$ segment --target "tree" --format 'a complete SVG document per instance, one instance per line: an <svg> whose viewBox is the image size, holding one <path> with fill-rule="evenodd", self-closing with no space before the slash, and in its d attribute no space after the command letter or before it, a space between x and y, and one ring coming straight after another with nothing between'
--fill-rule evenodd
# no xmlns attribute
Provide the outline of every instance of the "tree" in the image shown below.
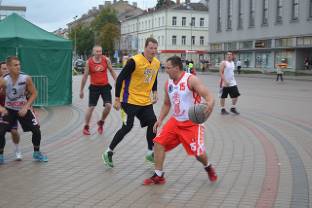
<svg viewBox="0 0 312 208"><path fill-rule="evenodd" d="M104 48L102 49L108 53L108 55L113 55L113 53L115 49L115 45L116 41L119 41L120 37L120 31L118 25L112 24L113 23L108 23L104 25L100 31L99 35L99 39L100 45Z"/></svg>
<svg viewBox="0 0 312 208"><path fill-rule="evenodd" d="M104 7L92 22L91 25L94 31L95 30L96 32L100 32L105 24L109 23L117 25L119 24L119 21L117 17L116 11L110 7Z"/></svg>
<svg viewBox="0 0 312 208"><path fill-rule="evenodd" d="M90 27L82 26L83 25L79 25L74 28L73 28L69 34L69 37L72 41L73 39L73 44L75 44L75 35L76 37L76 44L77 50L76 52L78 55L82 55L87 56L91 54L92 48L94 44L94 33L91 29Z"/></svg>
<svg viewBox="0 0 312 208"><path fill-rule="evenodd" d="M166 7L168 7L176 4L175 3L174 1L166 0L157 0L157 3L155 7L156 9L160 9Z"/></svg>

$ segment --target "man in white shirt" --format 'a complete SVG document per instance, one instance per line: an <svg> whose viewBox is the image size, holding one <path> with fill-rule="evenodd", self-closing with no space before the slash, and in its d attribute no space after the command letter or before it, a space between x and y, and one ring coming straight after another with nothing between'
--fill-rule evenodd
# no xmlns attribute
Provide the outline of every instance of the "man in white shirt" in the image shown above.
<svg viewBox="0 0 312 208"><path fill-rule="evenodd" d="M237 71L239 75L241 71L241 62L239 58L238 61L236 63Z"/></svg>
<svg viewBox="0 0 312 208"><path fill-rule="evenodd" d="M238 115L239 113L236 109L236 105L238 98L240 94L238 90L236 81L234 75L235 66L233 61L234 57L232 52L228 52L226 60L222 61L220 65L220 77L221 77L220 81L220 85L222 92L220 93L220 97L221 115L226 115L230 113L225 109L225 98L227 98L229 93L232 100L232 106L230 110L234 114Z"/></svg>

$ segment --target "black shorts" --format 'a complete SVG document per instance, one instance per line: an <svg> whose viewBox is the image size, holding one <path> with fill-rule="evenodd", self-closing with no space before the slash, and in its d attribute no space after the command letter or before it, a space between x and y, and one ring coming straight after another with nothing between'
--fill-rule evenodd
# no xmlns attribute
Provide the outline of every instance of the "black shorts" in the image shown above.
<svg viewBox="0 0 312 208"><path fill-rule="evenodd" d="M17 123L17 119L18 120L24 132L32 131L32 129L36 128L40 128L39 123L33 111L29 109L24 117L19 116L17 110L7 109L8 113L8 114L2 117L2 119L4 126L3 126L7 132L8 131Z"/></svg>
<svg viewBox="0 0 312 208"><path fill-rule="evenodd" d="M103 105L104 107L106 103L112 103L112 99L111 90L112 88L110 84L104 86L100 86L90 85L89 88L89 107L94 106L96 106L100 95L101 95L103 101Z"/></svg>
<svg viewBox="0 0 312 208"><path fill-rule="evenodd" d="M223 87L222 91L221 98L226 98L228 97L228 93L229 94L231 98L235 98L239 96L240 96L240 94L238 90L237 85L229 87Z"/></svg>
<svg viewBox="0 0 312 208"><path fill-rule="evenodd" d="M141 106L125 103L121 103L122 116L122 120L124 124L128 126L132 126L135 118L136 116L139 120L142 128L143 127L151 125L155 125L154 124L157 120L156 116L153 109L153 105Z"/></svg>

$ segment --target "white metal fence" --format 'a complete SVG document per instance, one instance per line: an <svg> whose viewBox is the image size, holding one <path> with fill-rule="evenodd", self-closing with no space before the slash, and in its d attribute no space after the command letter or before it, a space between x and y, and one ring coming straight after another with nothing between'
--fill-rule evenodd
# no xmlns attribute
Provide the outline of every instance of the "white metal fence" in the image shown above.
<svg viewBox="0 0 312 208"><path fill-rule="evenodd" d="M35 86L37 90L37 97L33 104L33 106L47 106L48 104L48 77L46 76L32 76L32 79Z"/></svg>

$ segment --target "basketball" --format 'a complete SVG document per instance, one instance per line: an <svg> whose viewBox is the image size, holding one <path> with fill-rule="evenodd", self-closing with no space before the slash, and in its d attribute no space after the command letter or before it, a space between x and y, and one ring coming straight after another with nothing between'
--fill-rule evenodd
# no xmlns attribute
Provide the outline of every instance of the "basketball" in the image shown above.
<svg viewBox="0 0 312 208"><path fill-rule="evenodd" d="M189 108L188 113L189 118L193 123L200 124L204 123L208 118L210 116L210 112L209 114L205 114L204 112L207 106L204 104L195 104Z"/></svg>

